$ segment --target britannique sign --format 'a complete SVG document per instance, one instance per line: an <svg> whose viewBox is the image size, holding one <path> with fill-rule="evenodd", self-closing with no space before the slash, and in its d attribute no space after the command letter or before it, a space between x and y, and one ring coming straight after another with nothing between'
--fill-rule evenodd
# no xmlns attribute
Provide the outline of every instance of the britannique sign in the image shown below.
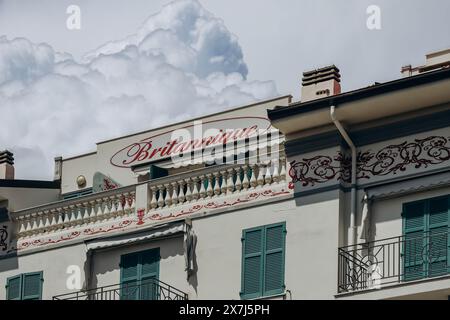
<svg viewBox="0 0 450 320"><path fill-rule="evenodd" d="M270 129L271 125L268 119L261 117L238 117L206 122L194 122L194 124L146 138L129 145L115 153L110 160L111 164L118 167L127 168L172 157L197 150L201 150L210 147L219 146L236 141L243 141L265 133Z"/></svg>

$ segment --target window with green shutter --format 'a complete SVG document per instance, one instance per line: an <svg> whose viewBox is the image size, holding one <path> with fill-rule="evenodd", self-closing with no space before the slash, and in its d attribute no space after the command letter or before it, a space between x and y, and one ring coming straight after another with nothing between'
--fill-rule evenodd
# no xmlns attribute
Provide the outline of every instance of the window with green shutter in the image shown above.
<svg viewBox="0 0 450 320"><path fill-rule="evenodd" d="M242 270L241 299L249 299L274 295L283 293L285 288L284 283L285 238L286 232L285 222L271 225L244 230L242 240L243 244L242 249Z"/></svg>
<svg viewBox="0 0 450 320"><path fill-rule="evenodd" d="M35 272L33 273L27 273L12 277L8 278L6 288L7 293L6 295L8 300L40 300L42 296L42 292L43 272Z"/></svg>
<svg viewBox="0 0 450 320"><path fill-rule="evenodd" d="M153 249L129 254L121 256L121 260L120 264L121 270L121 277L120 281L121 285L121 300L158 300L158 285L157 281L159 277L159 270L160 252L159 248Z"/></svg>
<svg viewBox="0 0 450 320"><path fill-rule="evenodd" d="M447 274L450 270L449 258L450 248L450 244L448 234L449 229L450 201L450 196L446 196L436 198L423 200L410 203L404 204L403 209L403 229L404 237L403 254L404 280L407 281L420 279L426 277L432 277Z"/></svg>

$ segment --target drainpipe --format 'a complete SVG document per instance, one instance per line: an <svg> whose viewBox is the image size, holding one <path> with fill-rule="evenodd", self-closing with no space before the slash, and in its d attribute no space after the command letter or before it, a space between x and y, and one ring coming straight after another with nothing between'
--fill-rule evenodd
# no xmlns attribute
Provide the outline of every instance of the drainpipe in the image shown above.
<svg viewBox="0 0 450 320"><path fill-rule="evenodd" d="M352 157L351 180L351 204L350 221L351 237L349 245L357 245L357 238L356 215L356 179L357 157L357 152L356 147L339 120L336 119L335 111L335 107L333 104L330 108L330 115L333 122L336 127L344 139L351 149Z"/></svg>

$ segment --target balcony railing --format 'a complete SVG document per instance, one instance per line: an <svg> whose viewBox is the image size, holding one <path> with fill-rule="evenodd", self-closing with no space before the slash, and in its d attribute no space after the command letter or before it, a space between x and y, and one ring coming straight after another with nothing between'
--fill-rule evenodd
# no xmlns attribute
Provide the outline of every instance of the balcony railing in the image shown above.
<svg viewBox="0 0 450 320"><path fill-rule="evenodd" d="M448 231L445 227L438 230L429 232L415 232L402 236L339 248L338 259L338 292L343 293L374 289L378 289L390 285L446 275L450 272L449 246Z"/></svg>
<svg viewBox="0 0 450 320"><path fill-rule="evenodd" d="M107 286L65 294L54 296L52 300L188 300L188 295L182 291L175 288L157 279L148 279L138 282L140 283L126 283Z"/></svg>
<svg viewBox="0 0 450 320"><path fill-rule="evenodd" d="M13 216L16 224L16 232L17 238L31 238L55 232L105 223L115 220L136 216L136 207L146 208L144 215L168 214L163 210L177 212L188 212L184 208L195 207L204 200L207 204L214 204L214 200L222 201L224 196L235 196L239 197L243 194L251 194L262 188L270 189L276 185L288 190L284 186L286 182L286 161L284 158L277 161L267 161L263 164L239 164L220 166L216 166L169 176L144 183L92 194L73 199L64 200L36 207L14 212ZM148 191L138 193L137 189L143 187ZM210 209L211 205L204 208Z"/></svg>

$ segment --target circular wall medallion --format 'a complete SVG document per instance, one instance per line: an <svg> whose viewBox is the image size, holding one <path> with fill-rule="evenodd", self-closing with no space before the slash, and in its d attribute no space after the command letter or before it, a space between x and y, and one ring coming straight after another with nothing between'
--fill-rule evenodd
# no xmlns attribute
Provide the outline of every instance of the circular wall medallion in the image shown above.
<svg viewBox="0 0 450 320"><path fill-rule="evenodd" d="M82 187L86 186L86 178L82 175L81 175L77 177L76 181L79 188L84 188Z"/></svg>

